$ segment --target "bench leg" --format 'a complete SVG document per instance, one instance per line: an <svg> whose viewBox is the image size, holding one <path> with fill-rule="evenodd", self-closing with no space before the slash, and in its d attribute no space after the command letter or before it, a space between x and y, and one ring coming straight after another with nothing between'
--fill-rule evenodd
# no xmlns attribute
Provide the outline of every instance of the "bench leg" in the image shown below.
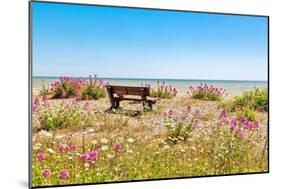
<svg viewBox="0 0 281 189"><path fill-rule="evenodd" d="M115 101L116 105L115 103L115 107L117 110L120 106L120 101L118 100Z"/></svg>
<svg viewBox="0 0 281 189"><path fill-rule="evenodd" d="M147 104L149 105L149 106L152 111L152 103L151 102Z"/></svg>

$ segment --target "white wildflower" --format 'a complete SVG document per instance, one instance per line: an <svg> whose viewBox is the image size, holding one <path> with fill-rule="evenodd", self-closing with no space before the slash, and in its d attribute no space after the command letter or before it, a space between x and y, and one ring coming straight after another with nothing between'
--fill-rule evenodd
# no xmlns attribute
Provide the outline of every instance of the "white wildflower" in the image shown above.
<svg viewBox="0 0 281 189"><path fill-rule="evenodd" d="M101 141L101 143L106 144L108 143L108 139L104 138L102 138Z"/></svg>
<svg viewBox="0 0 281 189"><path fill-rule="evenodd" d="M90 167L90 164L89 163L85 163L84 166L85 167Z"/></svg>
<svg viewBox="0 0 281 189"><path fill-rule="evenodd" d="M131 150L127 150L127 153L133 153L133 150L129 149Z"/></svg>
<svg viewBox="0 0 281 189"><path fill-rule="evenodd" d="M95 141L94 139L92 142L91 140L91 144L96 145L97 143L96 139Z"/></svg>
<svg viewBox="0 0 281 189"><path fill-rule="evenodd" d="M108 150L108 146L103 146L102 145L101 150L104 151Z"/></svg>
<svg viewBox="0 0 281 189"><path fill-rule="evenodd" d="M48 152L52 154L54 153L54 150L50 148L48 148L47 151Z"/></svg>
<svg viewBox="0 0 281 189"><path fill-rule="evenodd" d="M106 157L110 159L114 158L114 155L110 154L107 154Z"/></svg>
<svg viewBox="0 0 281 189"><path fill-rule="evenodd" d="M134 139L130 138L126 140L128 141L126 142L133 143L134 141Z"/></svg>

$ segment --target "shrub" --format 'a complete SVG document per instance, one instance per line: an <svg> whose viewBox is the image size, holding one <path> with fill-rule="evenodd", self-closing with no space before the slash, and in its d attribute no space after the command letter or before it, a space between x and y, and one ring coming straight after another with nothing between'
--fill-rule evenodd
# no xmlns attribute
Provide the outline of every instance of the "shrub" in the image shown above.
<svg viewBox="0 0 281 189"><path fill-rule="evenodd" d="M150 95L153 97L157 97L161 98L170 99L174 97L176 97L176 96L178 92L176 88L171 85L167 86L164 81L161 85L159 81L157 81L157 87L151 87L150 90ZM150 87L149 83L144 85Z"/></svg>
<svg viewBox="0 0 281 189"><path fill-rule="evenodd" d="M60 77L59 80L51 84L51 91L53 94L52 98L67 98L76 96L79 92L80 89L85 85L85 81L81 79L72 78L68 77Z"/></svg>
<svg viewBox="0 0 281 189"><path fill-rule="evenodd" d="M106 96L106 86L108 83L103 82L105 81L100 80L95 77L94 81L93 81L90 76L89 81L83 88L82 91L82 100L87 100L98 99L102 98Z"/></svg>
<svg viewBox="0 0 281 189"><path fill-rule="evenodd" d="M78 108L74 106L65 106L61 104L60 108L55 111L53 111L48 107L44 108L42 112L39 113L38 119L40 123L41 129L47 130L51 130L57 128L72 128L77 127L82 124L83 116L82 112L80 112Z"/></svg>
<svg viewBox="0 0 281 189"><path fill-rule="evenodd" d="M262 89L256 88L252 91L247 91L243 92L241 96L235 96L233 100L221 103L219 106L219 108L225 108L229 111L233 112L234 111L247 111L251 110L262 111L268 111L268 90L266 89Z"/></svg>
<svg viewBox="0 0 281 189"><path fill-rule="evenodd" d="M238 96L234 97L233 108L233 109L240 110L244 108L248 108L253 110L264 111L268 111L268 90L266 89L262 89L256 88L252 91L247 91L243 92L242 96Z"/></svg>
<svg viewBox="0 0 281 189"><path fill-rule="evenodd" d="M202 82L200 85L194 88L195 87L190 86L190 91L188 92L191 96L191 97L195 99L199 99L213 101L217 101L222 99L225 94L225 89L214 87L213 85L207 86L209 85L205 84L203 86Z"/></svg>
<svg viewBox="0 0 281 189"><path fill-rule="evenodd" d="M51 88L52 98L65 98L76 97L77 100L87 100L98 99L106 96L106 88L105 86L109 83L106 83L95 76L93 80L91 76L89 76L89 80L85 80L80 78L60 77L59 80L51 84Z"/></svg>

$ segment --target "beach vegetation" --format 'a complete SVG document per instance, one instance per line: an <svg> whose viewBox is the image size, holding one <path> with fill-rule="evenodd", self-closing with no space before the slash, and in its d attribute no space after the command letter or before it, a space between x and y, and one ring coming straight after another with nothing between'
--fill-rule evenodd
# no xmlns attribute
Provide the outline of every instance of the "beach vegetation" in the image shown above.
<svg viewBox="0 0 281 189"><path fill-rule="evenodd" d="M240 120L241 119L245 118L251 121L253 121L257 120L259 116L258 117L258 113L254 110L247 108L243 109L245 110L238 110L237 112L237 116Z"/></svg>
<svg viewBox="0 0 281 189"><path fill-rule="evenodd" d="M52 94L52 98L57 99L55 98L63 99L70 98L74 98L78 100L94 100L105 97L106 95L106 87L109 83L97 78L96 74L95 77L89 76L88 80L80 78L62 77L60 77L58 81L51 83L49 92Z"/></svg>
<svg viewBox="0 0 281 189"><path fill-rule="evenodd" d="M230 111L242 111L246 109L248 109L258 111L268 111L268 91L267 89L263 89L255 88L254 90L250 91L244 91L241 96L235 96L233 100L229 100L220 104L219 103L219 107L223 107L228 109Z"/></svg>
<svg viewBox="0 0 281 189"><path fill-rule="evenodd" d="M189 120L181 121L175 118L174 112L172 109L168 109L163 113L164 117L164 125L166 129L167 133L167 141L168 141L175 144L176 143L180 141L186 141L192 134L192 132L194 128L198 122L198 115L194 116Z"/></svg>
<svg viewBox="0 0 281 189"><path fill-rule="evenodd" d="M177 96L178 91L177 91L176 87L172 86L173 85L168 85L163 81L164 82L157 81L157 85L156 87L152 87L148 84L146 84L144 85L150 87L150 96L155 97L166 99L171 99Z"/></svg>
<svg viewBox="0 0 281 189"><path fill-rule="evenodd" d="M52 98L64 98L75 97L78 93L79 91L85 83L85 81L80 78L74 78L62 76L62 77L59 78L59 80L52 83L51 82L51 87L50 89L53 95Z"/></svg>
<svg viewBox="0 0 281 189"><path fill-rule="evenodd" d="M50 89L49 88L44 82L43 80L40 90L39 88L39 94L42 95L47 95L51 93Z"/></svg>
<svg viewBox="0 0 281 189"><path fill-rule="evenodd" d="M49 130L53 129L72 128L83 127L81 126L83 119L83 113L77 106L73 106L61 104L55 109L50 108L50 106L46 103L44 103L41 107L39 111L37 112L38 116L38 120L40 124L41 125L37 128L40 129Z"/></svg>
<svg viewBox="0 0 281 189"><path fill-rule="evenodd" d="M225 93L225 89L216 87L212 85L209 85L201 83L200 85L196 87L191 86L190 85L188 94L194 99L199 99L209 101L216 101L223 100L221 99L228 94Z"/></svg>
<svg viewBox="0 0 281 189"><path fill-rule="evenodd" d="M102 98L106 96L106 87L107 83L102 80L95 78L94 77L94 81L90 76L89 81L82 89L82 100L96 100Z"/></svg>

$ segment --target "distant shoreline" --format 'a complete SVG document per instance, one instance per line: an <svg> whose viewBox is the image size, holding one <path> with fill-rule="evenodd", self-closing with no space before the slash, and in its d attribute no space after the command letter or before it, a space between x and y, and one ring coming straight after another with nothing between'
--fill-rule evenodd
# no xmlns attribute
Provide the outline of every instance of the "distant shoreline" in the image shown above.
<svg viewBox="0 0 281 189"><path fill-rule="evenodd" d="M225 79L227 80L219 79L194 79L168 78L133 78L115 77L97 77L98 79L107 80L143 80L160 81L199 81L206 82L204 81L213 82L262 82L260 83L269 82L266 80L235 80ZM32 79L50 79L55 80L60 78L60 76L32 76ZM89 79L89 77L78 77L75 76L70 78L78 78L85 79ZM92 77L94 77L93 75Z"/></svg>

